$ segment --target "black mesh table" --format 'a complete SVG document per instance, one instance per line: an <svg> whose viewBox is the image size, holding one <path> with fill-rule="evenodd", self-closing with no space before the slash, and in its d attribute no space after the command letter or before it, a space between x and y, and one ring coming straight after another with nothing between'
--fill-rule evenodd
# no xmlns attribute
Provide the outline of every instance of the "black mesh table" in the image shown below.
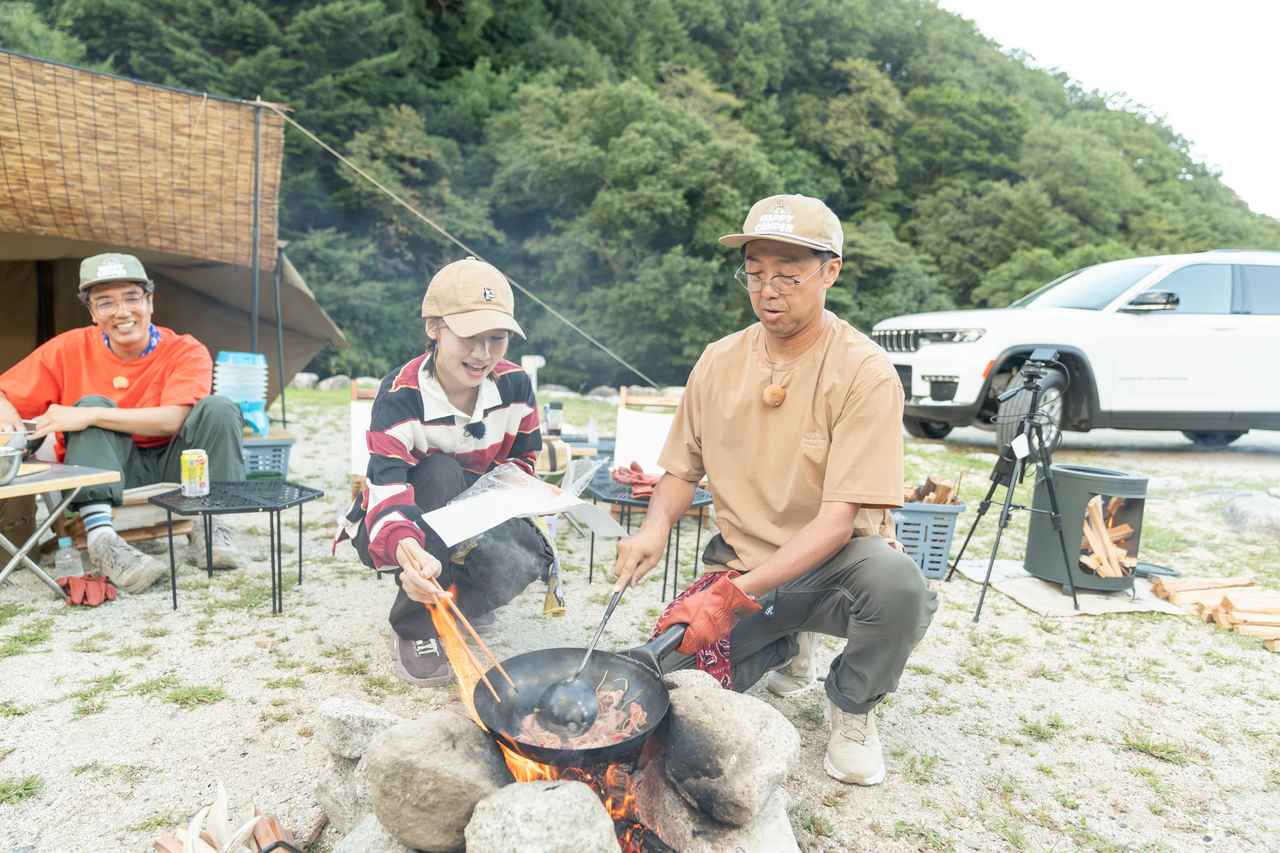
<svg viewBox="0 0 1280 853"><path fill-rule="evenodd" d="M620 483L612 479L610 465L606 464L599 469L586 488L593 501L619 506L620 520L630 534L633 511L647 511L649 498L632 498L630 485ZM680 536L680 525L678 521L667 541L663 577L662 600L666 600L668 580L670 578L673 598L678 592ZM692 575L690 579L696 578L705 510L712 502L712 495L704 488L696 487L690 509L698 509L698 522ZM591 534L590 541L588 582L593 583L595 534ZM673 539L674 543L674 573L672 573Z"/></svg>
<svg viewBox="0 0 1280 853"><path fill-rule="evenodd" d="M283 613L283 538L281 520L282 511L298 506L298 584L302 583L303 560L302 551L303 504L323 496L324 491L283 481L258 480L242 482L212 482L209 495L198 497L185 497L177 490L150 498L149 502L165 510L169 529L168 537L173 608L177 608L176 565L172 529L173 514L184 516L201 515L205 533L207 572L212 579L212 515L266 512L269 516L272 598L272 614Z"/></svg>

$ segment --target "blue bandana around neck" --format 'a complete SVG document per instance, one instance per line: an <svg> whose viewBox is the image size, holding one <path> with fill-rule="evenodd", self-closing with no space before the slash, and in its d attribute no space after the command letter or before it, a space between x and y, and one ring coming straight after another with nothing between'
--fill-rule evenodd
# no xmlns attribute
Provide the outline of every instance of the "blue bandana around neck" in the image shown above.
<svg viewBox="0 0 1280 853"><path fill-rule="evenodd" d="M145 357L155 350L159 343L161 336L157 328L154 324L149 324L149 337L148 344L138 357L140 358ZM103 341L107 348L112 351L108 334L104 332L102 334Z"/></svg>

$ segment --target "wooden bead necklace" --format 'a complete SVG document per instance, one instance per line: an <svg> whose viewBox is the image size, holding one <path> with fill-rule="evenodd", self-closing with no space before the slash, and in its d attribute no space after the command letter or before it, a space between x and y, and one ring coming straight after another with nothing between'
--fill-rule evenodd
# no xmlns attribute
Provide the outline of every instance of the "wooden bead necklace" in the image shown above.
<svg viewBox="0 0 1280 853"><path fill-rule="evenodd" d="M763 391L762 398L765 405L772 408L777 408L784 402L787 394L786 388L775 381L776 367L769 354L765 335L761 335L761 343L766 360L770 367L770 381Z"/></svg>

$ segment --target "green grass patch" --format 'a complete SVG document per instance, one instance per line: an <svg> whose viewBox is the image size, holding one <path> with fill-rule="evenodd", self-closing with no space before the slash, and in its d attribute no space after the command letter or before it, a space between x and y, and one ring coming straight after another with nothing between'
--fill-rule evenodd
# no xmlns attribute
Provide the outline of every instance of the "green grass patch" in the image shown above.
<svg viewBox="0 0 1280 853"><path fill-rule="evenodd" d="M295 676L284 678L276 679L264 682L264 687L268 689L297 689L303 687L304 683L302 678Z"/></svg>
<svg viewBox="0 0 1280 853"><path fill-rule="evenodd" d="M44 787L44 782L39 776L30 775L20 779L12 778L0 780L0 804L15 804L39 795Z"/></svg>
<svg viewBox="0 0 1280 853"><path fill-rule="evenodd" d="M138 696L151 697L159 696L180 686L180 681L176 675L169 673L143 682L134 687L131 692Z"/></svg>
<svg viewBox="0 0 1280 853"><path fill-rule="evenodd" d="M951 851L955 849L954 844L939 832L924 825L897 820L889 837L908 842L914 850Z"/></svg>
<svg viewBox="0 0 1280 853"><path fill-rule="evenodd" d="M32 608L15 603L4 603L0 605L0 628L17 616L30 612Z"/></svg>
<svg viewBox="0 0 1280 853"><path fill-rule="evenodd" d="M16 633L0 641L0 658L6 658L36 651L38 647L48 643L51 637L52 619L43 619L30 622Z"/></svg>
<svg viewBox="0 0 1280 853"><path fill-rule="evenodd" d="M1036 722L1024 721L1021 733L1037 741L1044 742L1051 740L1068 726L1056 712L1043 722Z"/></svg>
<svg viewBox="0 0 1280 853"><path fill-rule="evenodd" d="M185 710L189 710L198 706L213 704L227 698L225 692L219 688L199 686L189 686L174 689L165 694L164 700Z"/></svg>
<svg viewBox="0 0 1280 853"><path fill-rule="evenodd" d="M1191 755L1186 748L1173 743L1157 741L1147 735L1135 732L1125 732L1122 736L1121 744L1124 749L1144 754L1161 761L1179 766L1184 766L1191 763Z"/></svg>
<svg viewBox="0 0 1280 853"><path fill-rule="evenodd" d="M157 813L150 817L126 827L126 831L138 833L150 833L182 826L183 820L180 815Z"/></svg>
<svg viewBox="0 0 1280 853"><path fill-rule="evenodd" d="M76 701L73 707L73 716L82 717L99 713L106 708L106 701L110 694L126 682L126 676L116 670L108 675L97 678L85 683L84 687L70 694Z"/></svg>
<svg viewBox="0 0 1280 853"><path fill-rule="evenodd" d="M907 781L917 785L931 784L939 781L937 771L940 760L939 756L927 754L911 754L902 767L902 775Z"/></svg>
<svg viewBox="0 0 1280 853"><path fill-rule="evenodd" d="M127 645L115 652L115 656L125 658L152 657L158 652L153 644L141 644L139 645Z"/></svg>
<svg viewBox="0 0 1280 853"><path fill-rule="evenodd" d="M365 676L362 681L362 687L367 694L376 698L391 694L403 694L409 692L409 685L395 678L387 676Z"/></svg>
<svg viewBox="0 0 1280 853"><path fill-rule="evenodd" d="M19 706L17 703L10 700L0 701L0 717L6 718L22 716L30 712L30 707L26 706Z"/></svg>
<svg viewBox="0 0 1280 853"><path fill-rule="evenodd" d="M166 628L158 626L153 626L144 628L141 633L144 638L155 639L164 637L169 635L170 631Z"/></svg>

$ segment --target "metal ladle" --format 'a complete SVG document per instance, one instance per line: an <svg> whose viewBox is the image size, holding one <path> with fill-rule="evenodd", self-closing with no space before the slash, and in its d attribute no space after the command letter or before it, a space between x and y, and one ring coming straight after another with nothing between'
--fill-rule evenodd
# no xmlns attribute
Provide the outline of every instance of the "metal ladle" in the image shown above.
<svg viewBox="0 0 1280 853"><path fill-rule="evenodd" d="M626 587L622 587L614 593L580 664L570 677L556 682L546 688L535 707L538 721L544 728L564 737L576 737L589 730L597 719L599 708L594 685L581 677L610 617L620 600Z"/></svg>

